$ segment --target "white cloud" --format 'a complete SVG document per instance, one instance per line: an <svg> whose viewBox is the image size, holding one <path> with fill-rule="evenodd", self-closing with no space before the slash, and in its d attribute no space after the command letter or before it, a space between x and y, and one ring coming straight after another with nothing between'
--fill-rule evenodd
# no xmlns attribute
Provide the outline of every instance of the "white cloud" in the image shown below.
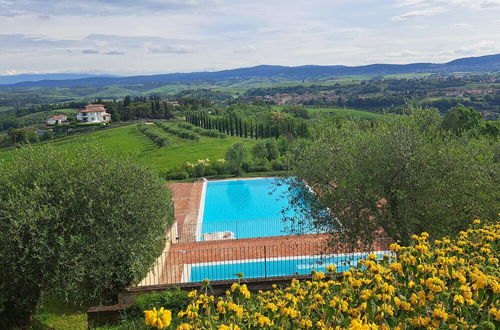
<svg viewBox="0 0 500 330"><path fill-rule="evenodd" d="M432 7L434 8L430 8L418 10L414 10L392 17L391 20L398 21L406 20L416 18L422 17L433 16L447 11L447 9L443 7Z"/></svg>
<svg viewBox="0 0 500 330"><path fill-rule="evenodd" d="M500 0L402 0L396 3L396 7L420 7L442 5L447 5L445 6L456 5L461 6L466 8L478 10L479 9L489 9L497 7L500 7Z"/></svg>
<svg viewBox="0 0 500 330"><path fill-rule="evenodd" d="M457 23L452 25L454 26L452 27L457 28L471 28L472 26L471 24L465 23Z"/></svg>
<svg viewBox="0 0 500 330"><path fill-rule="evenodd" d="M396 4L396 7L415 6L420 6L429 4L431 2L428 0L402 0Z"/></svg>
<svg viewBox="0 0 500 330"><path fill-rule="evenodd" d="M143 0L54 0L50 1L30 0L0 0L0 12L7 15L0 18L0 71L15 70L19 72L55 72L60 71L125 74L158 73L224 69L265 64L299 65L308 64L330 65L335 64L354 65L389 62L406 63L419 61L426 62L444 62L461 56L459 52L478 55L492 53L497 46L479 43L485 40L500 40L500 13L492 6L498 0L362 0L363 10L358 9L360 1L344 0L318 0L300 1L278 0ZM479 10L489 5L490 10ZM95 54L83 53L88 49ZM446 15L435 16L446 11Z"/></svg>

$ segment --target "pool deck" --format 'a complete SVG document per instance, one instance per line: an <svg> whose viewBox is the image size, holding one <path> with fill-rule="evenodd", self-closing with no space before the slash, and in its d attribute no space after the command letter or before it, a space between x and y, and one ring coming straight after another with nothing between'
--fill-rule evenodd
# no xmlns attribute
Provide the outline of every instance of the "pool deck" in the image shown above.
<svg viewBox="0 0 500 330"><path fill-rule="evenodd" d="M168 183L167 185L173 192L173 200L175 207L175 217L177 225L179 239L177 243L170 245L168 252L163 253L152 271L152 275L144 285L179 283L183 281L183 273L185 265L212 262L228 262L232 260L243 260L282 257L305 256L319 254L326 251L330 253L343 253L347 250L340 245L334 249L325 247L328 235L318 234L295 235L223 240L199 242L195 241L195 230L199 212L203 187L203 181L188 183ZM377 244L373 247L374 251L380 251L387 250L387 243ZM228 180L238 180L251 178L240 178Z"/></svg>

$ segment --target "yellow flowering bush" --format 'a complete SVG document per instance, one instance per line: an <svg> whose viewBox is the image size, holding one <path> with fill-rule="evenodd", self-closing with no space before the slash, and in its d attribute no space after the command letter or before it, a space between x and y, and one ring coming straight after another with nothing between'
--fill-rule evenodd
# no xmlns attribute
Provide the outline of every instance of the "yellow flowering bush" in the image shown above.
<svg viewBox="0 0 500 330"><path fill-rule="evenodd" d="M411 246L403 247L395 243L390 246L392 254L379 258L375 255L368 255L357 267L337 275L333 266L328 267L326 273L316 272L310 281L292 280L290 285L285 287L273 286L272 290L251 294L241 280L233 284L224 297L216 298L208 294L208 289L200 294L194 291L190 294L191 304L178 314L171 327L179 329L239 329L260 328L283 329L409 329L419 327L430 329L458 329L475 328L494 329L500 327L500 222L480 227L480 221L476 219L470 229L463 231L454 239L446 237L431 243L428 234L414 235Z"/></svg>

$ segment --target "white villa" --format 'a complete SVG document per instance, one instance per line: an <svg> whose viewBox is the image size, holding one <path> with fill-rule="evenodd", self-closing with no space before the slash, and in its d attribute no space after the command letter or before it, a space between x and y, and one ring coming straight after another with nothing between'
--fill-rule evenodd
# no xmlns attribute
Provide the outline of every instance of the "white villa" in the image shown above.
<svg viewBox="0 0 500 330"><path fill-rule="evenodd" d="M107 113L104 105L100 104L88 104L82 109L77 112L77 120L86 123L98 123L109 122L111 119L111 114Z"/></svg>

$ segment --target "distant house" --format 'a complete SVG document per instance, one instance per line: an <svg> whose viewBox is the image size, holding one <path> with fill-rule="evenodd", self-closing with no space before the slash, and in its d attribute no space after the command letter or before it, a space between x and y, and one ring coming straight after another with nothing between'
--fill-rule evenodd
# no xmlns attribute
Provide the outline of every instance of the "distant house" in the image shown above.
<svg viewBox="0 0 500 330"><path fill-rule="evenodd" d="M67 120L67 116L63 115L55 115L47 120L47 125L57 125L64 124L68 122Z"/></svg>
<svg viewBox="0 0 500 330"><path fill-rule="evenodd" d="M169 101L168 103L175 107L180 105L178 101Z"/></svg>
<svg viewBox="0 0 500 330"><path fill-rule="evenodd" d="M77 120L81 122L88 123L98 123L109 122L111 119L111 114L107 113L104 105L100 104L90 104L81 109L77 113Z"/></svg>

